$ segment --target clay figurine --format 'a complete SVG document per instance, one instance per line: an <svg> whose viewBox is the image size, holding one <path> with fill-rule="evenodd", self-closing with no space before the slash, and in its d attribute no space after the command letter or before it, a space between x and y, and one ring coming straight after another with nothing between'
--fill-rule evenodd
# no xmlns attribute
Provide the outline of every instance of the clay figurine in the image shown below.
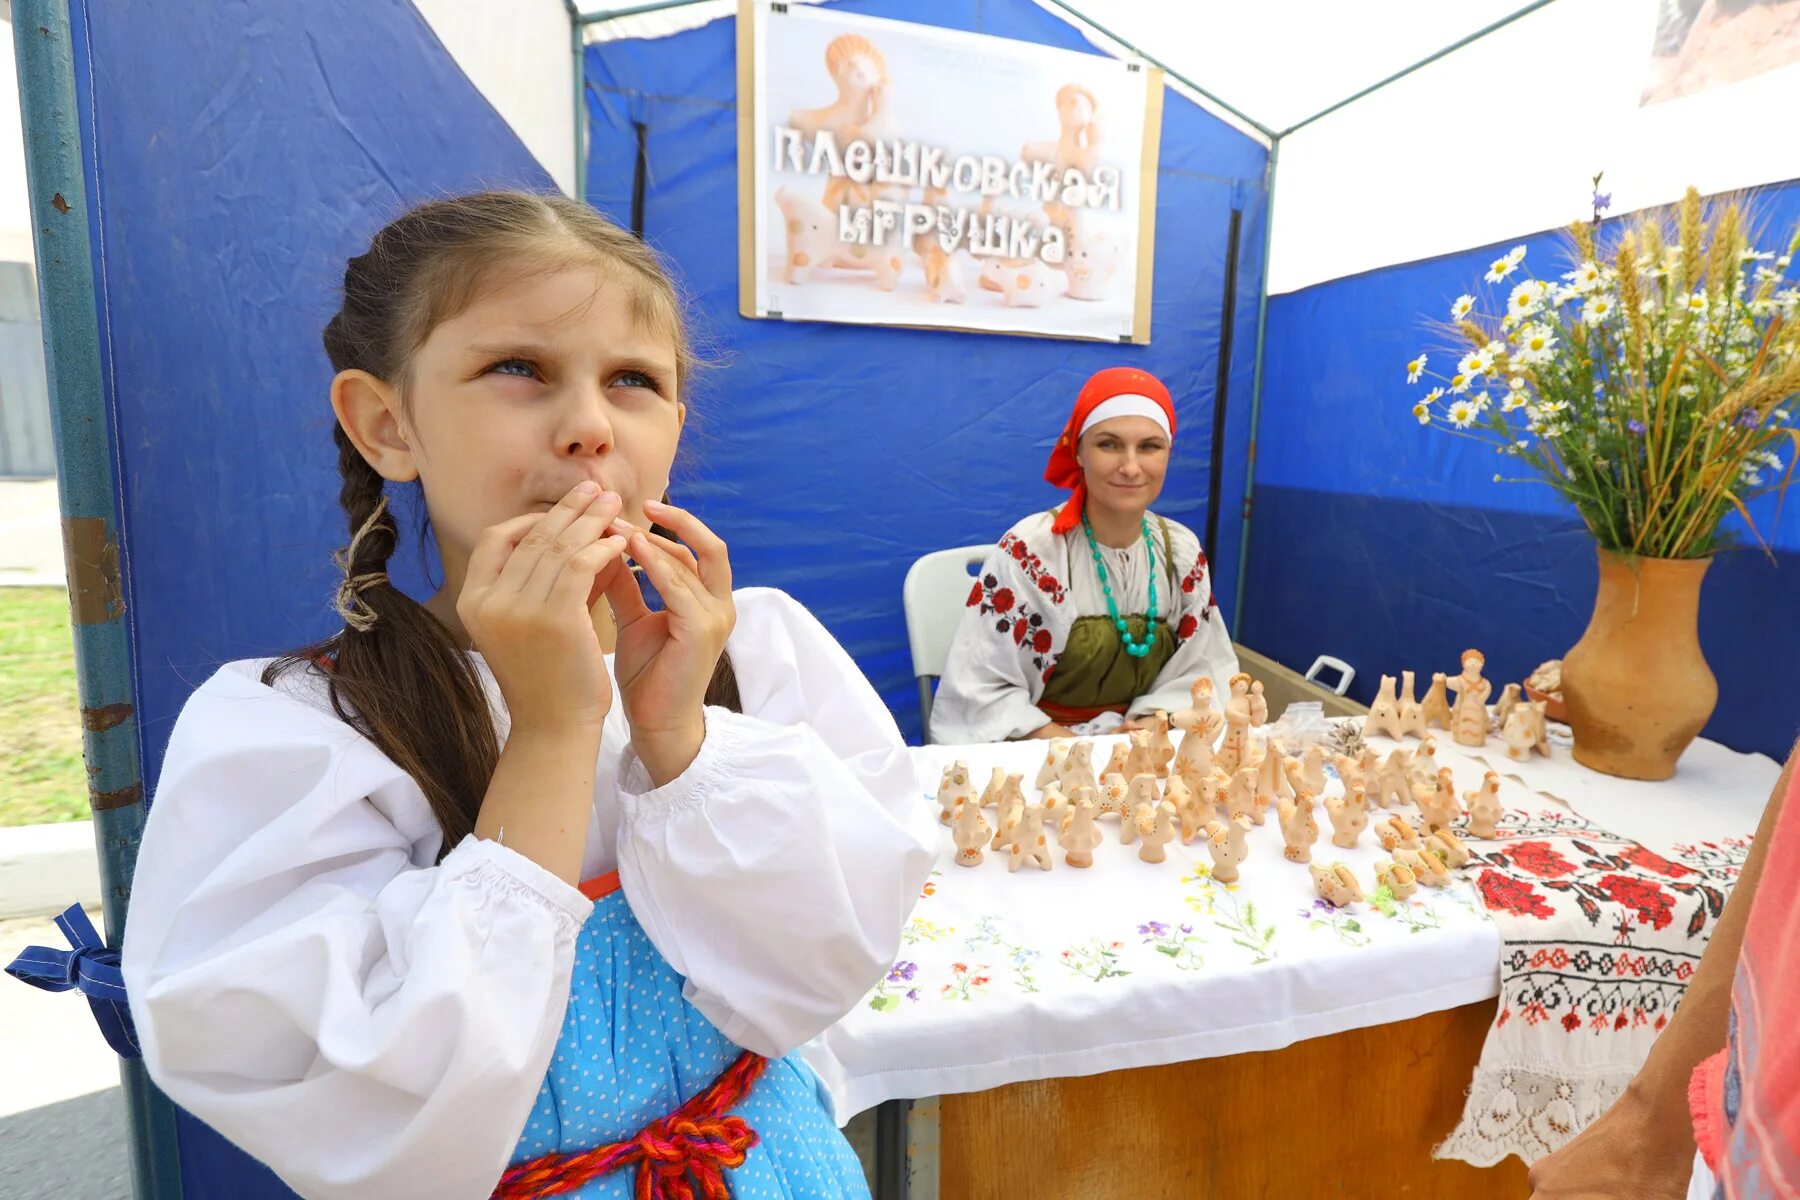
<svg viewBox="0 0 1800 1200"><path fill-rule="evenodd" d="M1360 785L1355 785L1342 796L1334 796L1326 801L1327 815L1334 829L1333 845L1345 849L1354 848L1361 833L1369 824L1368 807L1364 791Z"/></svg>
<svg viewBox="0 0 1800 1200"><path fill-rule="evenodd" d="M1508 757L1514 760L1525 760L1534 752L1549 758L1551 752L1547 739L1545 712L1548 704L1544 701L1529 701L1516 704L1509 713L1502 731L1502 738L1506 745Z"/></svg>
<svg viewBox="0 0 1800 1200"><path fill-rule="evenodd" d="M1452 877L1442 860L1436 853L1426 849L1398 848L1393 853L1395 863L1405 866L1412 872L1418 883L1431 888L1444 888L1452 882Z"/></svg>
<svg viewBox="0 0 1800 1200"><path fill-rule="evenodd" d="M1384 860L1377 864L1375 876L1377 885L1387 887L1394 898L1398 900L1405 900L1416 892L1417 880L1411 869L1402 864Z"/></svg>
<svg viewBox="0 0 1800 1200"><path fill-rule="evenodd" d="M1136 840L1137 834L1146 822L1153 819L1153 810L1160 801L1154 774L1145 773L1133 777L1128 786L1121 823L1121 842L1128 845Z"/></svg>
<svg viewBox="0 0 1800 1200"><path fill-rule="evenodd" d="M1174 807L1180 822L1180 839L1184 845L1192 841L1206 821L1213 819L1214 815L1210 803L1203 806L1198 796L1179 774L1172 774L1164 786L1163 799Z"/></svg>
<svg viewBox="0 0 1800 1200"><path fill-rule="evenodd" d="M1493 686L1481 674L1486 659L1479 650L1468 649L1462 655L1462 674L1448 681L1447 686L1457 694L1452 712L1452 731L1458 745L1479 747L1485 744L1489 727L1489 714L1485 704Z"/></svg>
<svg viewBox="0 0 1800 1200"><path fill-rule="evenodd" d="M1092 742L1081 739L1071 746L1059 769L1058 786L1065 795L1072 797L1077 789L1082 786L1094 787L1097 791L1100 783L1095 776L1092 764Z"/></svg>
<svg viewBox="0 0 1800 1200"><path fill-rule="evenodd" d="M1393 676L1383 674L1380 678L1377 695L1364 722L1364 736L1380 734L1395 739L1401 738L1401 722L1395 690L1395 680Z"/></svg>
<svg viewBox="0 0 1800 1200"><path fill-rule="evenodd" d="M1056 830L1059 836L1070 828L1075 809L1084 803L1093 806L1096 820L1101 813L1099 794L1098 790L1084 787L1080 789L1072 796L1066 797L1066 804L1060 807Z"/></svg>
<svg viewBox="0 0 1800 1200"><path fill-rule="evenodd" d="M1103 780L1107 775L1116 773L1129 778L1130 774L1127 769L1130 747L1127 741L1121 741L1114 744L1107 762L1099 777Z"/></svg>
<svg viewBox="0 0 1800 1200"><path fill-rule="evenodd" d="M891 248L840 241L838 213L834 208L805 196L793 188L784 186L775 189L774 199L783 216L786 232L786 252L781 280L788 285L805 284L820 268L837 268L875 272L875 285L882 291L894 292L901 276L904 261L899 253Z"/></svg>
<svg viewBox="0 0 1800 1200"><path fill-rule="evenodd" d="M940 807L939 821L944 824L951 824L959 808L965 803L976 800L976 794L969 778L969 768L963 760L957 760L944 769L937 796Z"/></svg>
<svg viewBox="0 0 1800 1200"><path fill-rule="evenodd" d="M1134 730L1129 735L1130 750L1127 757L1125 774L1128 779L1135 779L1139 776L1147 774L1154 776L1156 774L1151 730Z"/></svg>
<svg viewBox="0 0 1800 1200"><path fill-rule="evenodd" d="M1250 683L1249 706L1252 725L1258 727L1267 725L1269 721L1268 706L1262 681L1257 680Z"/></svg>
<svg viewBox="0 0 1800 1200"><path fill-rule="evenodd" d="M1229 813L1221 813L1219 810L1224 789L1227 783L1222 774L1215 769L1200 777L1196 785L1192 786L1197 805L1197 809L1202 823L1220 816L1228 817Z"/></svg>
<svg viewBox="0 0 1800 1200"><path fill-rule="evenodd" d="M1375 791L1373 779L1366 778L1357 759L1346 754L1335 754L1333 761L1337 776L1346 788L1353 782L1363 783L1365 787L1372 795Z"/></svg>
<svg viewBox="0 0 1800 1200"><path fill-rule="evenodd" d="M1328 866L1312 865L1310 871L1317 895L1333 907L1342 908L1364 900L1365 896L1352 870L1345 863L1337 862Z"/></svg>
<svg viewBox="0 0 1800 1200"><path fill-rule="evenodd" d="M1072 810L1072 803L1053 782L1043 789L1040 802L1045 814L1045 828L1053 834L1059 833Z"/></svg>
<svg viewBox="0 0 1800 1200"><path fill-rule="evenodd" d="M1432 684L1420 706L1422 716L1427 727L1435 726L1446 731L1451 730L1451 710L1446 691L1447 677L1444 673L1438 672L1432 674Z"/></svg>
<svg viewBox="0 0 1800 1200"><path fill-rule="evenodd" d="M1235 774L1244 761L1249 746L1249 729L1252 723L1250 696L1251 679L1248 675L1241 672L1231 678L1232 695L1225 708L1226 733L1216 756L1216 763L1229 774Z"/></svg>
<svg viewBox="0 0 1800 1200"><path fill-rule="evenodd" d="M1408 764L1408 776L1411 780L1424 782L1428 785L1434 785L1440 768L1435 758L1436 743L1434 737L1425 737Z"/></svg>
<svg viewBox="0 0 1800 1200"><path fill-rule="evenodd" d="M992 827L988 825L980 805L968 802L958 809L954 830L954 841L958 850L956 861L959 865L972 867L980 864L984 858L984 849L993 832Z"/></svg>
<svg viewBox="0 0 1800 1200"><path fill-rule="evenodd" d="M1412 797L1409 785L1409 775L1413 754L1405 748L1397 748L1390 753L1377 772L1374 785L1374 799L1383 808L1403 806L1411 801Z"/></svg>
<svg viewBox="0 0 1800 1200"><path fill-rule="evenodd" d="M1259 825L1263 823L1262 813L1256 798L1256 767L1245 766L1232 776L1225 795L1225 802L1230 819L1235 820L1241 817Z"/></svg>
<svg viewBox="0 0 1800 1200"><path fill-rule="evenodd" d="M1279 799L1292 796L1293 790L1284 769L1285 757L1280 744L1272 741L1268 745L1265 755L1257 770L1256 785L1257 803L1264 808L1272 807Z"/></svg>
<svg viewBox="0 0 1800 1200"><path fill-rule="evenodd" d="M1167 779L1175 756L1175 746L1169 736L1170 721L1168 712L1158 710L1149 717L1150 750L1155 773L1159 779Z"/></svg>
<svg viewBox="0 0 1800 1200"><path fill-rule="evenodd" d="M1123 775L1109 772L1098 791L1096 801L1100 815L1115 814L1125 820L1129 811L1126 802L1128 783Z"/></svg>
<svg viewBox="0 0 1800 1200"><path fill-rule="evenodd" d="M1197 730L1184 733L1178 747L1173 772L1183 777L1191 787L1197 787L1199 780L1212 772L1214 761L1213 749L1207 738Z"/></svg>
<svg viewBox="0 0 1800 1200"><path fill-rule="evenodd" d="M1049 742L1044 762L1039 771L1033 786L1041 791L1059 779L1061 763L1074 743L1072 739L1058 738Z"/></svg>
<svg viewBox="0 0 1800 1200"><path fill-rule="evenodd" d="M1492 729L1503 730L1508 715L1515 706L1520 703L1522 696L1522 687L1516 683L1507 683L1503 689L1500 697L1494 707Z"/></svg>
<svg viewBox="0 0 1800 1200"><path fill-rule="evenodd" d="M1457 869L1467 864L1470 860L1471 856L1465 845L1449 826L1445 826L1432 833L1424 840L1423 848L1436 853L1449 869Z"/></svg>
<svg viewBox="0 0 1800 1200"><path fill-rule="evenodd" d="M1311 847L1318 840L1319 828L1315 815L1314 796L1310 791L1301 790L1291 799L1284 799L1280 802L1278 818L1285 845L1284 855L1290 862L1311 863Z"/></svg>
<svg viewBox="0 0 1800 1200"><path fill-rule="evenodd" d="M1171 725L1190 736L1197 735L1210 750L1225 719L1215 704L1213 679L1208 675L1200 674L1190 689L1192 706L1173 715Z"/></svg>
<svg viewBox="0 0 1800 1200"><path fill-rule="evenodd" d="M1504 808L1498 794L1499 778L1496 772L1489 771L1484 774L1482 786L1476 791L1463 794L1469 817L1468 832L1473 837L1486 840L1495 838L1497 825L1504 815Z"/></svg>
<svg viewBox="0 0 1800 1200"><path fill-rule="evenodd" d="M1178 815L1173 805L1166 800L1149 807L1139 808L1139 830L1142 840L1139 852L1139 860L1150 863L1160 863L1166 860L1166 845L1176 837Z"/></svg>
<svg viewBox="0 0 1800 1200"><path fill-rule="evenodd" d="M1231 883L1239 878L1239 865L1247 855L1247 835L1252 827L1248 817L1236 816L1228 822L1213 821L1207 826L1208 848L1214 864L1211 873L1212 878L1222 883Z"/></svg>
<svg viewBox="0 0 1800 1200"><path fill-rule="evenodd" d="M1421 791L1415 792L1415 798L1420 810L1425 831L1430 832L1449 827L1461 813L1461 806L1456 793L1453 774L1448 767L1439 771L1437 783L1429 792Z"/></svg>
<svg viewBox="0 0 1800 1200"><path fill-rule="evenodd" d="M1069 817L1060 834L1060 841L1064 851L1067 865L1077 868L1086 868L1092 865L1094 851L1104 838L1096 822L1097 810L1090 792L1084 792L1073 804Z"/></svg>
<svg viewBox="0 0 1800 1200"><path fill-rule="evenodd" d="M996 800L996 830L989 849L1001 849L1010 844L1015 830L1027 805L1020 786L1022 773L1012 773L1007 775Z"/></svg>
<svg viewBox="0 0 1800 1200"><path fill-rule="evenodd" d="M1045 871L1051 870L1052 862L1045 831L1045 810L1040 806L1027 806L1023 811L1010 841L1009 871L1017 871L1022 864L1028 862Z"/></svg>
<svg viewBox="0 0 1800 1200"><path fill-rule="evenodd" d="M1414 736L1425 737L1428 731L1421 704L1414 698L1414 671L1403 671L1401 690L1397 705L1399 727L1403 736Z"/></svg>
<svg viewBox="0 0 1800 1200"><path fill-rule="evenodd" d="M1319 745L1313 745L1306 750L1300 760L1300 780L1308 791L1313 792L1315 796L1323 793L1326 784L1325 761L1325 749Z"/></svg>
<svg viewBox="0 0 1800 1200"><path fill-rule="evenodd" d="M1006 773L1001 767L994 767L991 772L990 777L979 798L978 806L984 808L996 806L1005 784Z"/></svg>
<svg viewBox="0 0 1800 1200"><path fill-rule="evenodd" d="M1397 815L1389 817L1375 825L1375 832L1383 848L1391 852L1401 846L1415 848L1422 844L1418 830L1406 819Z"/></svg>

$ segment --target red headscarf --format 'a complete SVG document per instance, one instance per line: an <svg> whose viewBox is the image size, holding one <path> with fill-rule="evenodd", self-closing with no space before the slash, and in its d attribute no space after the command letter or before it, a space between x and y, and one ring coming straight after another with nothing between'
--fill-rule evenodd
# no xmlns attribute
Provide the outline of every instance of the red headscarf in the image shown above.
<svg viewBox="0 0 1800 1200"><path fill-rule="evenodd" d="M1076 401L1071 416L1048 461L1044 478L1053 485L1070 489L1073 494L1057 513L1051 530L1061 535L1079 523L1084 510L1086 492L1083 470L1075 455L1081 437L1091 425L1119 416L1143 415L1163 425L1172 441L1177 423L1172 401L1166 386L1150 373L1131 367L1112 367L1097 372L1085 384Z"/></svg>

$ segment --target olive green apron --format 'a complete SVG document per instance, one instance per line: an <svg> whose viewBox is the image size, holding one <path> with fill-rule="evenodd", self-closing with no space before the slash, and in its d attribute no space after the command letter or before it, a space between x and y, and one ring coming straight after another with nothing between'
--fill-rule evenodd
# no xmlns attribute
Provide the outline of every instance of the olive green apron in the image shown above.
<svg viewBox="0 0 1800 1200"><path fill-rule="evenodd" d="M1132 700L1152 690L1154 682L1178 647L1166 613L1159 614L1154 643L1142 659L1128 654L1111 617L1105 614L1083 615L1075 621L1037 706L1059 723L1068 724L1090 720L1103 711L1124 712ZM1171 534L1167 521L1159 515L1171 601L1178 594ZM1133 638L1139 642L1146 636L1147 614L1123 614Z"/></svg>

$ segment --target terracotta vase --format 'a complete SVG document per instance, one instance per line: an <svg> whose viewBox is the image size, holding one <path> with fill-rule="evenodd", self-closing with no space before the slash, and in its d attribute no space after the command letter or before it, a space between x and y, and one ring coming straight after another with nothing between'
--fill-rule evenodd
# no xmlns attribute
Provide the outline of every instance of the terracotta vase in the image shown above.
<svg viewBox="0 0 1800 1200"><path fill-rule="evenodd" d="M1701 731L1717 705L1718 687L1699 646L1697 627L1700 586L1712 559L1632 559L1598 548L1599 580L1593 616L1580 641L1563 657L1563 697L1574 736L1574 759L1592 769L1624 778L1655 780L1670 778L1683 751Z"/></svg>

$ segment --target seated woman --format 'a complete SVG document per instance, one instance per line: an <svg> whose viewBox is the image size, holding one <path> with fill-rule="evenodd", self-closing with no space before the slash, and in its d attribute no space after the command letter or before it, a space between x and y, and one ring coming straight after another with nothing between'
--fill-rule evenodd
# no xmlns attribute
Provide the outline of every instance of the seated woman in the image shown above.
<svg viewBox="0 0 1800 1200"><path fill-rule="evenodd" d="M1124 715L1127 729L1156 709L1178 711L1190 705L1189 689L1200 675L1209 675L1222 704L1238 662L1211 591L1208 564L1195 535L1183 525L1147 511L1164 483L1176 422L1168 389L1147 371L1120 367L1097 372L1084 387L1045 471L1045 479L1074 493L1059 509L1025 518L1007 531L982 569L952 645L931 713L931 737L938 743L990 742L1031 737L1060 737L1107 712Z"/></svg>

